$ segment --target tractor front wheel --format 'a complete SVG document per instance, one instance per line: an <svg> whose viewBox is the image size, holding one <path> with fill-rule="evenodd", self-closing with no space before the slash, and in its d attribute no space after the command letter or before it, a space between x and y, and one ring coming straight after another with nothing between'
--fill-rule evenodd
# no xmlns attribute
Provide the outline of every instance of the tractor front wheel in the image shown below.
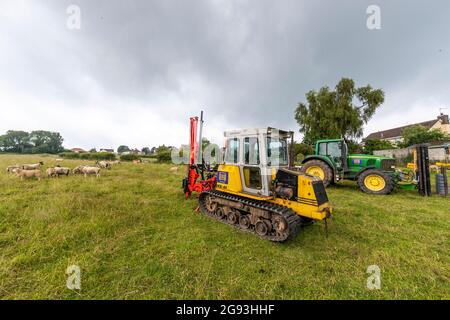
<svg viewBox="0 0 450 320"><path fill-rule="evenodd" d="M324 186L327 187L334 181L333 178L333 174L332 170L328 164L323 161L319 160L310 160L305 163L302 167L302 172L311 175L321 178L323 181Z"/></svg>
<svg viewBox="0 0 450 320"><path fill-rule="evenodd" d="M360 175L358 179L358 185L363 192L370 194L386 195L391 193L394 188L394 183L392 177L385 173L379 170L367 170Z"/></svg>

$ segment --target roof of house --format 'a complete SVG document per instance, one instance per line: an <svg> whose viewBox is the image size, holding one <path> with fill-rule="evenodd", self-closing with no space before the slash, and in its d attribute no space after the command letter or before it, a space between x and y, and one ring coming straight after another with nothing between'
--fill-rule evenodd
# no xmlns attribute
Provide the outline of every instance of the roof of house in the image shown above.
<svg viewBox="0 0 450 320"><path fill-rule="evenodd" d="M114 149L104 148L99 149L105 151L110 152L114 152Z"/></svg>
<svg viewBox="0 0 450 320"><path fill-rule="evenodd" d="M366 140L383 139L388 139L392 138L401 137L402 135L402 131L406 128L414 126L419 125L423 126L429 129L430 129L441 119L433 119L435 120L431 120L423 122L405 126L400 127L387 130L383 131L376 132L369 135L364 139Z"/></svg>
<svg viewBox="0 0 450 320"><path fill-rule="evenodd" d="M75 151L73 152L80 151L86 151L84 149L80 148L72 148L71 151Z"/></svg>

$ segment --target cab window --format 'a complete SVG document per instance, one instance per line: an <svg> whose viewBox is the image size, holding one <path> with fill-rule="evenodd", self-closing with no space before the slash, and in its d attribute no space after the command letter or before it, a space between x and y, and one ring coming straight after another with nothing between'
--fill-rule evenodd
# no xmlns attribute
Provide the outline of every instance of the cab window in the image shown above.
<svg viewBox="0 0 450 320"><path fill-rule="evenodd" d="M260 161L259 153L259 149L258 138L252 138L248 137L244 139L244 160L245 164L254 165L259 165Z"/></svg>
<svg viewBox="0 0 450 320"><path fill-rule="evenodd" d="M232 138L234 139L229 139L227 143L226 153L225 162L228 163L238 163L239 161L239 152L240 142L238 138Z"/></svg>
<svg viewBox="0 0 450 320"><path fill-rule="evenodd" d="M328 156L333 157L341 157L342 155L341 151L341 147L340 142L330 142L328 145L328 152L327 150Z"/></svg>
<svg viewBox="0 0 450 320"><path fill-rule="evenodd" d="M340 157L342 156L341 143L339 142L331 142L327 143L320 143L318 152L319 154L320 155L332 157Z"/></svg>
<svg viewBox="0 0 450 320"><path fill-rule="evenodd" d="M318 150L319 155L321 155L326 156L327 154L327 143L320 143L319 146L319 152Z"/></svg>
<svg viewBox="0 0 450 320"><path fill-rule="evenodd" d="M284 139L273 139L269 136L267 139L267 149L268 165L278 165L282 166L284 165L288 165L288 154L287 141Z"/></svg>
<svg viewBox="0 0 450 320"><path fill-rule="evenodd" d="M243 169L244 175L244 179L246 187L252 189L258 189L258 190L262 189L262 187L261 172L259 167L244 167Z"/></svg>

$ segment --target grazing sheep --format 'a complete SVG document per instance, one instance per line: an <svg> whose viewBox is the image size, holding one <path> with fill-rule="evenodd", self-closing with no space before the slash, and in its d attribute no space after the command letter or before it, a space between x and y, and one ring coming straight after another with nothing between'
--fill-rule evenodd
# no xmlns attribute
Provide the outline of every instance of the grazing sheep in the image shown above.
<svg viewBox="0 0 450 320"><path fill-rule="evenodd" d="M59 177L60 175L64 175L68 176L70 172L70 170L69 168L59 167L58 166L53 168L48 168L46 172L48 177Z"/></svg>
<svg viewBox="0 0 450 320"><path fill-rule="evenodd" d="M49 168L46 170L46 174L48 178L56 176L56 172L55 168Z"/></svg>
<svg viewBox="0 0 450 320"><path fill-rule="evenodd" d="M21 166L21 169L26 170L40 170L40 167L44 164L41 160L41 162L34 164L26 164Z"/></svg>
<svg viewBox="0 0 450 320"><path fill-rule="evenodd" d="M54 160L57 162L62 162L65 160L61 158L58 158Z"/></svg>
<svg viewBox="0 0 450 320"><path fill-rule="evenodd" d="M37 178L40 182L41 178L41 171L39 170L26 170L18 169L17 174L17 176L21 178L22 181L25 178Z"/></svg>
<svg viewBox="0 0 450 320"><path fill-rule="evenodd" d="M178 172L179 168L180 167L171 167L170 170L170 172Z"/></svg>
<svg viewBox="0 0 450 320"><path fill-rule="evenodd" d="M54 168L55 172L57 175L58 176L63 175L68 176L70 173L70 169L65 167L60 167L58 166Z"/></svg>
<svg viewBox="0 0 450 320"><path fill-rule="evenodd" d="M115 160L111 162L109 162L113 165L121 164L121 161L119 160Z"/></svg>
<svg viewBox="0 0 450 320"><path fill-rule="evenodd" d="M73 174L81 174L83 173L82 170L85 166L81 165L79 166L78 166L72 170Z"/></svg>
<svg viewBox="0 0 450 320"><path fill-rule="evenodd" d="M8 166L6 169L6 172L9 173L16 173L19 168L20 170L20 166L16 165L12 166Z"/></svg>
<svg viewBox="0 0 450 320"><path fill-rule="evenodd" d="M100 170L102 170L98 167L91 167L85 166L81 168L81 171L86 179L87 175L91 175L95 174L97 178L100 177Z"/></svg>
<svg viewBox="0 0 450 320"><path fill-rule="evenodd" d="M143 162L140 160L133 160L134 165L135 164L139 164Z"/></svg>
<svg viewBox="0 0 450 320"><path fill-rule="evenodd" d="M107 161L97 161L96 164L99 168L106 169L111 169L111 163Z"/></svg>

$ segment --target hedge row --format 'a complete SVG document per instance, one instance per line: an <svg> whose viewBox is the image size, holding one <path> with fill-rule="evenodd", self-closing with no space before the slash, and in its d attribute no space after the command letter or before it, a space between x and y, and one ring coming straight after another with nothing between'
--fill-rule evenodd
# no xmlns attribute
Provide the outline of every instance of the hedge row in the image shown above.
<svg viewBox="0 0 450 320"><path fill-rule="evenodd" d="M92 160L115 160L117 156L113 153L106 153L102 152L94 153L84 153L64 152L66 153L62 153L59 155L63 158L70 159Z"/></svg>

